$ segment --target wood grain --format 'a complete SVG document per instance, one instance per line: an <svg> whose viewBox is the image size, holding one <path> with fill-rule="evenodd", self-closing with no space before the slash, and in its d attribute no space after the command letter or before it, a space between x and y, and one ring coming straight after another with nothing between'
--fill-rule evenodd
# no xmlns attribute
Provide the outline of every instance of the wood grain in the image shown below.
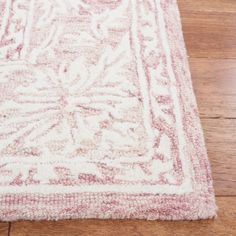
<svg viewBox="0 0 236 236"><path fill-rule="evenodd" d="M149 221L142 221L134 220L130 221L126 220L74 220L68 221L48 222L44 221L38 222L28 222L24 221L12 223L10 235L13 236L43 236L47 235L54 236L63 236L67 235L74 236L80 235L81 236L117 236L121 235L128 236L152 236L156 235L167 236L179 236L183 235L200 236L206 235L209 236L231 236L236 235L236 227L235 223L236 219L236 198L232 197L217 197L217 203L219 207L219 215L217 219L213 220L185 222Z"/></svg>
<svg viewBox="0 0 236 236"><path fill-rule="evenodd" d="M223 0L218 2L218 7L211 7L214 5L214 1L209 1L212 2L207 4L193 3L198 1L191 0L186 6L185 1L180 1L179 6L182 18L183 30L189 57L222 58L236 58L236 14L235 7L236 4L231 1L223 1L229 4L224 4L221 12L219 8ZM225 9L229 9L231 4L235 6L230 9L233 11L224 11ZM216 8L219 11L211 11ZM188 9L188 5L191 6Z"/></svg>
<svg viewBox="0 0 236 236"><path fill-rule="evenodd" d="M220 12L218 13L227 12L236 12L236 7L235 0L192 0L178 0L179 8L180 6L181 11L185 11L190 12L188 11L201 12Z"/></svg>
<svg viewBox="0 0 236 236"><path fill-rule="evenodd" d="M1 222L0 223L0 236L8 236L8 233L9 223Z"/></svg>
<svg viewBox="0 0 236 236"><path fill-rule="evenodd" d="M193 85L197 100L201 117L214 117L229 118L236 117L236 59L216 59L194 58L190 58L190 63Z"/></svg>
<svg viewBox="0 0 236 236"><path fill-rule="evenodd" d="M236 139L236 119L202 119L202 122L204 130L209 159L211 163L213 179L214 181L215 193L218 195L224 195L228 196L232 195L236 195L236 147L235 143Z"/></svg>

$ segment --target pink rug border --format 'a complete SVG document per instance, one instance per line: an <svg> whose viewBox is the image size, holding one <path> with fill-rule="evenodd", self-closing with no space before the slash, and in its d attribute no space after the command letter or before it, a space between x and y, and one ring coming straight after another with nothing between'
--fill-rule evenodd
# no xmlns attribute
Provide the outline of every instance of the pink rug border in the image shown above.
<svg viewBox="0 0 236 236"><path fill-rule="evenodd" d="M50 194L46 195L38 194L10 194L0 195L0 220L8 221L12 221L20 219L34 220L41 220L45 219L50 220L84 218L117 219L144 219L153 220L157 219L166 220L192 220L213 218L216 217L216 207L213 187L210 166L207 156L195 98L193 92L191 78L184 41L182 33L179 12L176 0L167 0L162 2L162 7L165 8L164 15L166 23L168 20L168 36L172 53L172 65L175 69L177 83L179 83L179 92L182 103L182 114L184 122L185 133L189 143L189 155L193 164L195 175L193 181L194 192L190 194L180 195L131 194L113 193L90 193Z"/></svg>

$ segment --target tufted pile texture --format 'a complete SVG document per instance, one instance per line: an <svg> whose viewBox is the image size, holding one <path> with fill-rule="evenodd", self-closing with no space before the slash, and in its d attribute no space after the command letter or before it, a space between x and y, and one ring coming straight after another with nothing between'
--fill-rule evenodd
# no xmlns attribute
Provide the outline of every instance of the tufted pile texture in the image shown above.
<svg viewBox="0 0 236 236"><path fill-rule="evenodd" d="M48 219L91 218L126 218L176 220L186 219L191 220L213 218L216 214L216 208L209 165L195 99L193 92L177 4L175 0L4 0L0 0L0 220L27 219L31 220Z"/></svg>

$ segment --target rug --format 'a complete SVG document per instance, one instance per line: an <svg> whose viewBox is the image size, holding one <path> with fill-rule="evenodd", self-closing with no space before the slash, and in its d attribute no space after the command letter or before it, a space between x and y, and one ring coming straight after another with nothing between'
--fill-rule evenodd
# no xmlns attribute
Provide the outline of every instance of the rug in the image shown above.
<svg viewBox="0 0 236 236"><path fill-rule="evenodd" d="M215 218L216 210L211 174L195 99L193 92L177 3L175 0L21 0L0 0L0 167L0 219L7 221L22 219L35 220L45 219L52 220L78 218L173 220L190 220Z"/></svg>

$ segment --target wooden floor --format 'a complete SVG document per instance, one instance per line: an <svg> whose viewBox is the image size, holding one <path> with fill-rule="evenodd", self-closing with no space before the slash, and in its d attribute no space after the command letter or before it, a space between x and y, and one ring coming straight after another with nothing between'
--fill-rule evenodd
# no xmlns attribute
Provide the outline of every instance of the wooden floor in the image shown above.
<svg viewBox="0 0 236 236"><path fill-rule="evenodd" d="M191 222L129 221L121 221L83 220L71 221L45 222L28 222L24 221L11 223L0 223L0 236L24 236L67 235L72 236L79 235L124 236L149 236L156 235L161 236L169 235L214 236L236 236L236 0L178 0L181 12L184 34L189 57L194 87L197 98L201 118L205 134L209 157L211 162L215 189L219 211L218 219L205 221Z"/></svg>

